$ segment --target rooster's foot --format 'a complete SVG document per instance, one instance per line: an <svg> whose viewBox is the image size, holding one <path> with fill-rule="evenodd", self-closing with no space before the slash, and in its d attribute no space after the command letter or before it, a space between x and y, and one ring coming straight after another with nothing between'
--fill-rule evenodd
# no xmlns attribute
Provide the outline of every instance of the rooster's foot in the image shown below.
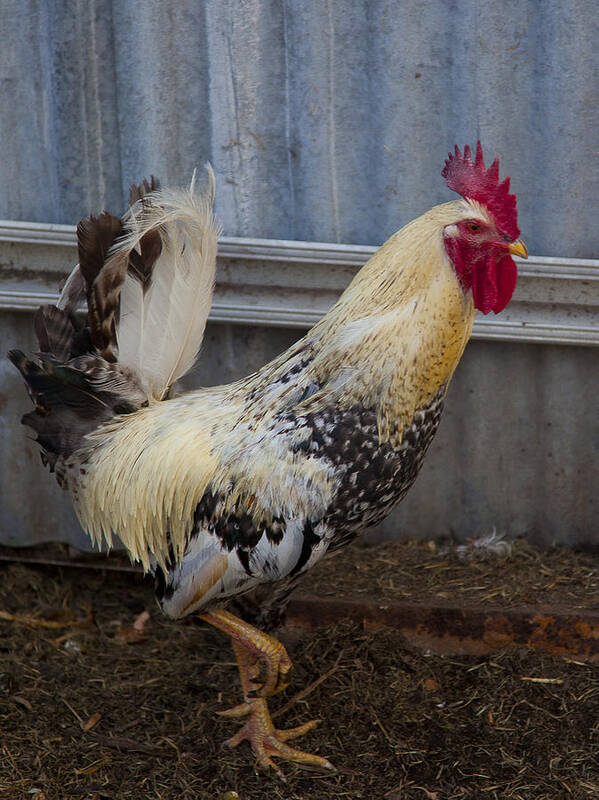
<svg viewBox="0 0 599 800"><path fill-rule="evenodd" d="M286 730L275 729L265 698L253 698L227 711L219 712L221 716L235 717L248 716L247 720L237 734L227 740L226 744L233 748L245 740L249 741L256 757L258 765L263 769L273 768L281 779L283 775L272 760L273 757L330 770L335 769L326 758L299 750L289 746L284 742L302 735L311 730L318 724L318 720L312 720L297 727Z"/></svg>

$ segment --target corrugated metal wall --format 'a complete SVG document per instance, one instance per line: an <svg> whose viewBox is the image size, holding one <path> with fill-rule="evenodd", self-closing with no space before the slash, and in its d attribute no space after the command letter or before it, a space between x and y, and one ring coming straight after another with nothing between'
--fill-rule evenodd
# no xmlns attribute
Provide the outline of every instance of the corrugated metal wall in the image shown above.
<svg viewBox="0 0 599 800"><path fill-rule="evenodd" d="M85 211L121 208L128 184L153 171L169 182L187 181L194 166L210 158L218 175L218 211L227 235L378 244L416 214L449 196L438 174L449 147L481 138L490 154L498 154L518 193L523 231L533 254L590 257L599 252L599 231L594 210L599 184L599 16L593 0L547 3L540 0L321 0L114 0L6 0L2 3L0 65L0 139L2 144L0 218L75 223Z"/></svg>
<svg viewBox="0 0 599 800"><path fill-rule="evenodd" d="M168 183L187 181L194 167L210 159L217 173L217 210L226 235L378 244L409 219L450 196L439 175L447 150L455 143L483 141L488 155L498 155L518 194L522 233L533 254L590 258L598 256L599 138L599 16L591 0L551 3L539 1L412 0L401 2L370 0L214 0L205 2L152 0L6 0L2 5L0 63L0 218L65 223L102 208L122 209L129 184L152 172ZM447 414L422 475L404 506L382 529L388 537L403 532L424 536L452 531L461 538L491 529L577 543L595 541L594 503L599 489L599 416L596 412L597 352L594 348L472 342L452 386ZM82 542L66 498L47 479L30 444L21 456L25 430L14 424L25 404L23 391L4 360L0 365L0 436L4 450L0 504L0 540L14 544L57 538ZM204 384L227 380L260 365L297 337L297 331L212 325L198 374ZM14 312L0 316L0 350L32 344L30 315Z"/></svg>

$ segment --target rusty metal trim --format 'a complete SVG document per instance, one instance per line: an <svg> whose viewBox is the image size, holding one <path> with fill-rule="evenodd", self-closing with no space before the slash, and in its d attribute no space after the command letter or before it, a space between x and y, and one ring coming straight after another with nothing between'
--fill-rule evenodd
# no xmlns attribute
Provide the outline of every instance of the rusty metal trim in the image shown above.
<svg viewBox="0 0 599 800"><path fill-rule="evenodd" d="M485 606L469 606L391 601L375 602L299 595L291 598L288 617L293 625L305 628L316 628L346 620L352 620L370 630L390 628L400 631L412 645L443 655L485 655L512 646L526 646L560 656L599 663L599 610L580 609L561 606L524 606L508 608Z"/></svg>

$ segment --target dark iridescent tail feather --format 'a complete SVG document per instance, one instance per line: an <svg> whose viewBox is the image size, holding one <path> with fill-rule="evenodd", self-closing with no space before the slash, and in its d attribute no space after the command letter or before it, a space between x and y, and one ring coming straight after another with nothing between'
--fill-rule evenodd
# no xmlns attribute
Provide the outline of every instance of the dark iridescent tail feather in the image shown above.
<svg viewBox="0 0 599 800"><path fill-rule="evenodd" d="M11 350L7 356L22 374L35 409L22 417L22 423L33 429L37 436L37 441L42 449L42 460L53 471L58 457L69 455L80 446L84 436L115 415L134 411L142 405L145 400L143 393L135 387L127 376L119 374L118 365L109 365L99 357L91 355L77 357L65 363L60 363L51 355L44 353L40 354L38 363L28 358L20 350Z"/></svg>

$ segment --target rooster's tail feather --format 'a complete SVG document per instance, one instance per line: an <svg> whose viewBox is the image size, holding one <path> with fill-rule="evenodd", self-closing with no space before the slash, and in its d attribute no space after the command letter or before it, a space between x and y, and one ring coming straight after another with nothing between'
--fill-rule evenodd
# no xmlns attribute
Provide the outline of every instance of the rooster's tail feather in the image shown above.
<svg viewBox="0 0 599 800"><path fill-rule="evenodd" d="M26 383L28 392L36 408L22 417L22 422L37 434L37 441L42 449L42 460L53 472L59 456L67 456L80 447L83 438L101 424L117 414L130 413L141 407L145 400L144 394L132 375L121 369L118 364L108 364L101 357L88 354L71 359L66 363L61 363L52 356L45 353L40 354L38 363L28 358L20 350L10 350L8 357L21 373Z"/></svg>
<svg viewBox="0 0 599 800"><path fill-rule="evenodd" d="M212 300L219 230L212 213L214 194L214 174L208 165L208 186L204 194L194 194L194 180L188 190L165 190L150 194L134 205L124 219L126 236L117 243L103 271L122 275L120 299L120 319L115 326L119 362L139 375L142 384L151 398L162 399L173 383L184 375L194 364L201 344Z"/></svg>
<svg viewBox="0 0 599 800"><path fill-rule="evenodd" d="M188 191L160 190L154 178L130 189L131 206L122 220L107 213L81 221L77 229L79 262L69 277L56 306L44 305L35 314L35 328L40 350L37 363L15 349L8 356L22 374L36 409L23 417L23 423L35 430L45 461L53 469L59 456L67 456L80 447L84 436L115 415L133 412L151 400L165 397L171 385L191 368L199 350L211 303L219 231L213 217L214 175L208 166L209 184L204 195L195 195L193 183ZM75 312L87 300L87 322L81 323Z"/></svg>

